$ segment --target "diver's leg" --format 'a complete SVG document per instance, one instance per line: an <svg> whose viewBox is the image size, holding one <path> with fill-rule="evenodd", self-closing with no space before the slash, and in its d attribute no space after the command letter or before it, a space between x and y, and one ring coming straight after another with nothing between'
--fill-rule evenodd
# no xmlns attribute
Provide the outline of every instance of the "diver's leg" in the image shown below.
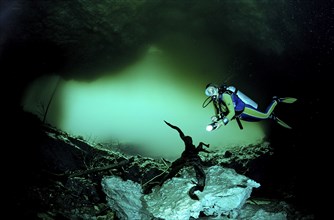
<svg viewBox="0 0 334 220"><path fill-rule="evenodd" d="M267 119L269 118L276 106L278 102L277 100L273 100L267 108L265 112L262 112L256 109L249 105L246 105L246 106L244 110L241 114L240 117L242 120L251 121L257 121Z"/></svg>

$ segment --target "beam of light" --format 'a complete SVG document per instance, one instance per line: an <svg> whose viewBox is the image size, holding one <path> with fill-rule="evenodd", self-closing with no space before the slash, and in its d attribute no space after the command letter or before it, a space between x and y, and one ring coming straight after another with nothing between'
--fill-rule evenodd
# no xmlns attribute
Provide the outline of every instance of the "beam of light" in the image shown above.
<svg viewBox="0 0 334 220"><path fill-rule="evenodd" d="M119 73L103 77L91 82L64 81L61 86L50 109L50 117L48 121L55 126L67 132L98 142L116 141L124 146L128 146L134 151L145 156L162 157L172 160L178 158L184 149L184 145L177 132L166 125L164 120L179 127L185 134L192 137L196 146L200 141L210 144L210 150L227 146L252 144L260 142L266 134L260 123L243 123L244 129L240 130L236 122L232 121L226 126L222 126L218 129L210 132L206 131L206 126L211 123L210 119L214 112L212 105L202 108L202 104L206 97L204 91L207 81L206 77L186 72L160 62L153 57L148 56ZM48 84L44 79L39 82L35 82L27 92L23 103L26 110L33 112L36 105L36 96L41 96L43 91L51 87L52 79ZM50 91L43 93L50 95Z"/></svg>

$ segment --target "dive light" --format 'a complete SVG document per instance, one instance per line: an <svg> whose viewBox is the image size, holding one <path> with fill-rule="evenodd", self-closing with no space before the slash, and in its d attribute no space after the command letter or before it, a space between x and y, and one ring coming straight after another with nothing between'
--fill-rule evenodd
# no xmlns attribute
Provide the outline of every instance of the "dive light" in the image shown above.
<svg viewBox="0 0 334 220"><path fill-rule="evenodd" d="M206 130L210 132L211 131L218 129L221 125L221 123L219 122L214 122L210 123L208 126L207 124Z"/></svg>

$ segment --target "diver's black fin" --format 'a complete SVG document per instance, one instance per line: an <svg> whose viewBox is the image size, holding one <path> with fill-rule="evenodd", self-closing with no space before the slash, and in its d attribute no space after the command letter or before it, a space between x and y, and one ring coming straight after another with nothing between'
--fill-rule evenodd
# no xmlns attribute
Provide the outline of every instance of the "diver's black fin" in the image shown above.
<svg viewBox="0 0 334 220"><path fill-rule="evenodd" d="M277 98L275 96L274 99L275 99L279 102L286 103L295 103L293 102L297 101L297 99L292 97Z"/></svg>
<svg viewBox="0 0 334 220"><path fill-rule="evenodd" d="M278 118L276 116L274 120L277 122L277 123L286 128L291 129L293 128Z"/></svg>

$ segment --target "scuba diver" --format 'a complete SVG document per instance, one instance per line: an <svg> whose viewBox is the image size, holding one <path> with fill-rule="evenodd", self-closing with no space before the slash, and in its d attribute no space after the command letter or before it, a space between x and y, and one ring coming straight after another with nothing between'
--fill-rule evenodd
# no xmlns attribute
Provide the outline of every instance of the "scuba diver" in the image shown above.
<svg viewBox="0 0 334 220"><path fill-rule="evenodd" d="M260 111L256 102L255 102L234 87L224 85L220 86L210 83L206 86L205 93L208 97L204 102L202 106L204 108L211 102L213 102L214 109L215 111L215 115L211 117L212 123L207 126L206 130L210 131L218 129L222 124L227 125L231 120L236 119L240 129L243 129L243 127L240 120L252 122L259 121L267 119L271 119L275 121L282 126L286 128L291 129L291 127L281 120L275 116L274 112L273 112L278 103L293 103L298 99L290 97L280 98L274 96L272 101L264 112Z"/></svg>

